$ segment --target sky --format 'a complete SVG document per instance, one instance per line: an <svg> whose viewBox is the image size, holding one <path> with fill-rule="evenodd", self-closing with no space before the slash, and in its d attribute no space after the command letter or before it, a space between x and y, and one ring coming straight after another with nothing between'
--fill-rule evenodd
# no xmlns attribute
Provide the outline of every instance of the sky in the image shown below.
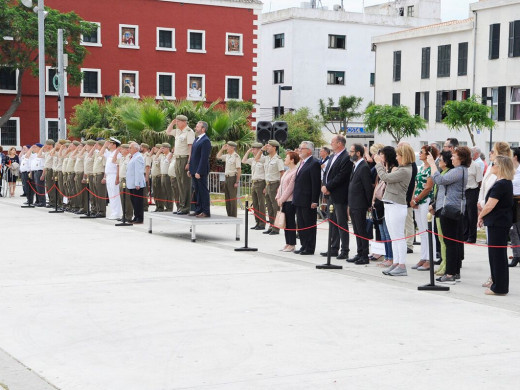
<svg viewBox="0 0 520 390"><path fill-rule="evenodd" d="M476 0L441 0L441 16L443 21L446 21L456 19L464 19L468 17L469 9L469 4L478 1ZM304 0L262 0L264 4L263 11L266 12L292 7L299 7ZM343 0L345 10L355 12L361 12L363 4L363 0ZM342 0L321 0L323 6L327 6L331 11L333 4L340 4ZM364 0L365 6L385 3L385 0Z"/></svg>

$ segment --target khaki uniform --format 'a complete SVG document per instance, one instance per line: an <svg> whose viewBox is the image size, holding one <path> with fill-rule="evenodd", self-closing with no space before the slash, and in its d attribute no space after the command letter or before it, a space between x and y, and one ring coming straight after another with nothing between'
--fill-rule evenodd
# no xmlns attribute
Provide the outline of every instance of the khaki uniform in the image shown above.
<svg viewBox="0 0 520 390"><path fill-rule="evenodd" d="M126 187L126 177L127 167L131 157L130 153L127 156L119 158L117 162L119 169L119 188L120 192L121 204L124 208L123 210L125 221L131 221L133 217L133 208L130 196L129 191Z"/></svg>
<svg viewBox="0 0 520 390"><path fill-rule="evenodd" d="M63 194L67 199L67 204L64 204L64 209L66 210L70 210L71 204L70 206L70 201L68 198L70 194L69 193L68 178L69 174L68 169L68 165L69 157L64 157L62 161L62 172L63 178L62 180L63 184L62 189Z"/></svg>
<svg viewBox="0 0 520 390"><path fill-rule="evenodd" d="M265 157L264 166L266 186L266 200L270 224L273 225L278 211L279 211L279 207L275 198L280 184L280 180L281 176L280 171L284 171L284 164L282 159L276 153L271 159L270 155ZM280 230L272 226L268 228L278 232Z"/></svg>
<svg viewBox="0 0 520 390"><path fill-rule="evenodd" d="M168 173L170 164L168 160L166 154L160 163L161 179L161 191L164 196L165 201L164 204L165 211L173 211L173 192L171 186L171 182L170 177Z"/></svg>
<svg viewBox="0 0 520 390"><path fill-rule="evenodd" d="M67 179L66 184L69 200L68 198L69 209L72 211L79 211L78 202L78 197L73 195L76 195L74 178L75 178L74 166L77 158L69 157L67 161L67 167L66 165L67 175Z"/></svg>
<svg viewBox="0 0 520 390"><path fill-rule="evenodd" d="M175 167L176 165L176 157L172 156L168 169L168 174L170 181L172 192L172 197L173 201L177 206L176 205L177 210L179 209L178 205L179 199L179 189L176 177Z"/></svg>
<svg viewBox="0 0 520 390"><path fill-rule="evenodd" d="M149 207L149 199L150 187L149 189L150 184L149 179L146 183L146 187L143 190L143 197L144 195L143 202L143 209L144 211L148 211ZM148 168L149 166L151 170L152 160L150 152L148 152L144 154L145 166L145 170L147 166Z"/></svg>
<svg viewBox="0 0 520 390"><path fill-rule="evenodd" d="M241 159L239 155L235 152L231 154L227 154L219 158L221 161L225 161L225 182L224 191L226 202L226 210L228 216L237 217L237 193L238 187L235 187L235 183L239 183L239 178L237 178L237 172L241 167Z"/></svg>
<svg viewBox="0 0 520 390"><path fill-rule="evenodd" d="M64 187L64 183L63 164L64 157L60 156L55 156L55 166L53 169L56 173L58 177L58 203L59 207L63 208L63 197L65 189Z"/></svg>
<svg viewBox="0 0 520 390"><path fill-rule="evenodd" d="M174 152L176 159L175 171L179 190L179 196L178 211L184 213L189 213L191 205L191 196L192 192L191 179L187 174L185 167L188 164L190 151L189 145L193 144L195 137L194 131L187 126L184 130L176 129L174 136L175 136L175 147Z"/></svg>
<svg viewBox="0 0 520 390"><path fill-rule="evenodd" d="M94 192L94 180L93 169L95 153L90 157L85 153L84 160L84 175L87 178L88 182L86 185L91 192ZM91 194L86 197L90 199L90 209L93 214L98 213L96 198ZM88 209L84 210L88 212Z"/></svg>
<svg viewBox="0 0 520 390"><path fill-rule="evenodd" d="M76 197L77 200L76 203L78 209L78 213L86 213L88 209L87 198L86 183L83 183L84 171L84 162L86 154L84 153L81 157L79 156L76 158L74 168L75 194L81 194Z"/></svg>
<svg viewBox="0 0 520 390"><path fill-rule="evenodd" d="M164 195L162 192L161 179L161 162L165 155L161 154L159 155L154 155L152 158L151 172L152 182L152 190L155 203L156 207L156 211L164 211L165 208Z"/></svg>
<svg viewBox="0 0 520 390"><path fill-rule="evenodd" d="M48 195L50 205L54 206L56 201L56 191L53 189L51 190L54 184L53 165L54 159L52 155L51 157L51 152L45 152L44 155L44 163L45 177L44 175L46 191Z"/></svg>
<svg viewBox="0 0 520 390"><path fill-rule="evenodd" d="M256 211L254 212L256 224L259 228L265 228L265 222L266 208L265 195L264 191L266 186L265 177L265 158L263 155L258 162L253 158L249 158L246 163L251 166L252 188L252 197L253 207Z"/></svg>
<svg viewBox="0 0 520 390"><path fill-rule="evenodd" d="M97 214L101 217L106 217L106 200L107 194L106 185L102 181L104 174L105 170L106 158L97 151L96 151L94 155L93 171L94 181L94 195L96 206Z"/></svg>

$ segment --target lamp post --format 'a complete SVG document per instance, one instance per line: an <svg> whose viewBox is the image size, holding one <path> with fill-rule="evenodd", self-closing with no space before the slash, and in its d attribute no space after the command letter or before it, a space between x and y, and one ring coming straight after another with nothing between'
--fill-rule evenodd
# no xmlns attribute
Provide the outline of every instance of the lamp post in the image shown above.
<svg viewBox="0 0 520 390"><path fill-rule="evenodd" d="M292 90L292 86L283 86L279 85L278 98L278 105L277 114L275 119L276 119L280 116L281 106L281 91L284 90Z"/></svg>

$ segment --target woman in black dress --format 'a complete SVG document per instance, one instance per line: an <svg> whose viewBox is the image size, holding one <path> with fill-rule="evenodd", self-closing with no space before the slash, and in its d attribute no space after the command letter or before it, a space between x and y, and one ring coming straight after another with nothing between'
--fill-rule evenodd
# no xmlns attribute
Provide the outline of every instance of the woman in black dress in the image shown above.
<svg viewBox="0 0 520 390"><path fill-rule="evenodd" d="M11 147L8 152L6 160L6 165L9 169L7 171L7 180L9 184L10 197L14 197L15 193L16 183L19 173L19 159L16 153L16 147Z"/></svg>
<svg viewBox="0 0 520 390"><path fill-rule="evenodd" d="M491 272L492 285L484 293L488 295L504 295L508 293L509 277L507 251L508 234L512 224L513 190L512 181L515 171L511 158L504 156L496 156L493 165L487 169L492 169L491 173L496 174L497 180L487 194L485 205L479 215L478 222L479 228L483 225L487 226L488 240L488 253Z"/></svg>

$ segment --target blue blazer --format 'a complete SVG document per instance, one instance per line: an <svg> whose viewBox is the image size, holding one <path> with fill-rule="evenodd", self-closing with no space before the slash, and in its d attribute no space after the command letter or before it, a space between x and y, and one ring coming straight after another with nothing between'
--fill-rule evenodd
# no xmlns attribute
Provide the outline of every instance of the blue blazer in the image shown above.
<svg viewBox="0 0 520 390"><path fill-rule="evenodd" d="M145 162L143 157L140 152L136 152L132 157L129 162L127 168L126 185L128 189L134 189L138 186L142 188L146 187L145 176Z"/></svg>
<svg viewBox="0 0 520 390"><path fill-rule="evenodd" d="M202 139L197 139L193 144L192 148L190 161L189 166L189 173L193 176L197 173L200 175L208 175L210 167L209 161L211 150L211 142L206 134Z"/></svg>

